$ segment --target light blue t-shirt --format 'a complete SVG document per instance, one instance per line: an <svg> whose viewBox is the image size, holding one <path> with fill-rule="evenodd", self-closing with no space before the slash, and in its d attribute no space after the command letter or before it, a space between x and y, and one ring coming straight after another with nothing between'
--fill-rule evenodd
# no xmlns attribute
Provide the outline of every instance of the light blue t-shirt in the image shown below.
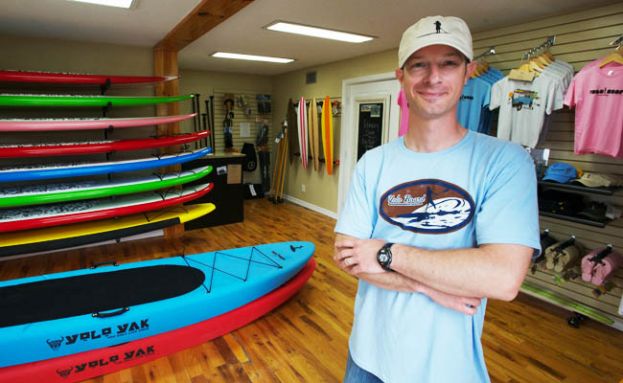
<svg viewBox="0 0 623 383"><path fill-rule="evenodd" d="M487 82L479 78L470 78L464 86L457 110L457 117L462 126L470 130L478 132L480 128L481 123L484 113L488 108L491 90L491 85Z"/></svg>
<svg viewBox="0 0 623 383"><path fill-rule="evenodd" d="M429 249L472 248L480 244L500 243L525 245L536 249L540 248L535 174L533 164L527 152L518 145L468 130L462 141L447 149L432 153L418 153L405 148L403 137L367 152L357 164L346 203L340 214L335 231L359 238L374 238ZM355 362L387 383L474 383L489 382L481 344L481 337L486 303L485 299L474 316L465 315L437 304L423 294L398 292L379 288L360 279L355 302L355 318L349 343L351 354Z"/></svg>

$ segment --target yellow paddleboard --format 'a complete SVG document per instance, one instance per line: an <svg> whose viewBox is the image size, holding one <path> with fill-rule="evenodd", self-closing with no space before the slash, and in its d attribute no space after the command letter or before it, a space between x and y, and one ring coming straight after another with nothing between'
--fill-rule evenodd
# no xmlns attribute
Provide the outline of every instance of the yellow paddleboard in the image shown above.
<svg viewBox="0 0 623 383"><path fill-rule="evenodd" d="M0 234L0 251L4 247L29 244L66 239L102 233L139 226L172 219L178 219L180 224L200 217L209 213L216 208L212 203L183 206L179 206L147 213L133 215L116 219L110 219L70 225L66 225L42 229L14 232L4 234Z"/></svg>
<svg viewBox="0 0 623 383"><path fill-rule="evenodd" d="M327 174L332 175L333 173L333 135L332 112L332 108L331 101L329 96L324 98L322 110L321 125L321 129L322 141L324 156L326 164Z"/></svg>

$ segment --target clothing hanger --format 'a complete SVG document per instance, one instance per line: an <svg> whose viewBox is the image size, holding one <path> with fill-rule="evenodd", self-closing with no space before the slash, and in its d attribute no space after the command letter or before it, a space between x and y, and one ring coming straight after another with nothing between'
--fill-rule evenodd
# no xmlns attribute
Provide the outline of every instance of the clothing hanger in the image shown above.
<svg viewBox="0 0 623 383"><path fill-rule="evenodd" d="M541 53L538 57L538 60L546 66L547 66L553 63L555 60L549 49L546 49L545 51Z"/></svg>
<svg viewBox="0 0 623 383"><path fill-rule="evenodd" d="M614 52L603 58L599 66L603 67L608 64L612 63L616 63L623 66L623 34L619 38L611 42L609 45L616 45L617 47Z"/></svg>
<svg viewBox="0 0 623 383"><path fill-rule="evenodd" d="M487 56L496 54L495 49L496 47L492 46L485 51L474 58L475 61L476 59L477 65L471 77L472 78L481 76L487 72L489 68L489 64L486 60Z"/></svg>
<svg viewBox="0 0 623 383"><path fill-rule="evenodd" d="M523 55L521 64L518 68L512 69L508 76L509 79L514 80L531 82L545 68L545 65L541 64L534 60L536 52L543 49L547 50L554 45L556 36L554 35L547 38L545 42L538 46L529 50Z"/></svg>
<svg viewBox="0 0 623 383"><path fill-rule="evenodd" d="M509 79L514 80L528 82L532 82L537 74L531 68L529 58L531 54L532 50L526 52L523 57L519 67L511 70L508 76Z"/></svg>
<svg viewBox="0 0 623 383"><path fill-rule="evenodd" d="M477 66L472 74L471 78L475 78L481 76L488 71L489 65L487 61L483 59L482 59L477 62Z"/></svg>

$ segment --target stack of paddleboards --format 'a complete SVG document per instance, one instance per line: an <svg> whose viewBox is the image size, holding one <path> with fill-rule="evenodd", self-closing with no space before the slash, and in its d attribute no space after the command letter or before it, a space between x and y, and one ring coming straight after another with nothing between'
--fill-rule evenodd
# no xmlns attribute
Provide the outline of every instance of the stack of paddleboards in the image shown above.
<svg viewBox="0 0 623 383"><path fill-rule="evenodd" d="M321 100L314 98L306 101L304 97L301 97L296 105L291 100L289 101L287 118L291 127L296 127L296 131L291 130L290 146L293 148L298 148L298 152L303 168L307 169L310 161L315 171L322 171L320 164L324 162L327 174L332 176L334 163L333 146L333 111L331 99L328 96Z"/></svg>
<svg viewBox="0 0 623 383"><path fill-rule="evenodd" d="M212 184L205 183L190 187L184 185L199 180L211 172L211 167L203 167L183 172L168 169L211 154L211 148L202 146L210 132L195 130L191 133L154 137L155 126L193 120L197 114L159 116L145 115L144 108L137 107L192 100L196 105L195 95L168 96L164 97L91 94L32 94L2 93L0 97L0 116L11 116L0 120L0 131L4 138L0 146L0 257L27 253L60 249L144 234L197 218L214 210L213 204L200 204L184 207L183 203L202 197L211 190ZM166 77L144 76L116 76L0 70L0 84L21 84L25 87L52 85L62 87L82 86L81 91L92 89L104 92L118 85L154 84L173 79ZM128 115L112 118L104 116L112 111L125 110ZM65 114L63 118L49 118L47 113L51 110ZM141 115L131 115L137 109ZM164 150L172 154L158 154Z"/></svg>
<svg viewBox="0 0 623 383"><path fill-rule="evenodd" d="M0 282L0 383L55 382L75 382L134 366L207 341L243 326L272 310L297 292L310 277L315 267L313 258L314 244L307 242L284 242L118 265L112 265Z"/></svg>

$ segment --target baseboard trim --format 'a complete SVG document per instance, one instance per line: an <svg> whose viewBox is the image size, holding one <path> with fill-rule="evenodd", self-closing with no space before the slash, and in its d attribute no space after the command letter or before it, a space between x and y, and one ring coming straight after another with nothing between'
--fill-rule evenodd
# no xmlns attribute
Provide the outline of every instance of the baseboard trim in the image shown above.
<svg viewBox="0 0 623 383"><path fill-rule="evenodd" d="M310 203L288 195L284 195L284 199L288 201L301 206L329 217L337 220L337 213L318 206Z"/></svg>

